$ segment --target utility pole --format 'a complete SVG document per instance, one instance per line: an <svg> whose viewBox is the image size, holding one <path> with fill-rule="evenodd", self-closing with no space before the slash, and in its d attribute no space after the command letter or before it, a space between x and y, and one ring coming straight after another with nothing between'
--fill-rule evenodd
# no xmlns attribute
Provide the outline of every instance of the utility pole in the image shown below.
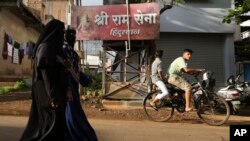
<svg viewBox="0 0 250 141"><path fill-rule="evenodd" d="M80 69L83 73L84 71L84 59L85 55L83 55L84 53L83 52L85 51L82 50L83 42L85 41L76 41L78 42L78 48L77 46L78 50L78 51L81 55L80 56ZM82 94L84 91L83 87L79 84L79 94ZM82 6L82 2L81 1L83 0L76 0L76 6Z"/></svg>

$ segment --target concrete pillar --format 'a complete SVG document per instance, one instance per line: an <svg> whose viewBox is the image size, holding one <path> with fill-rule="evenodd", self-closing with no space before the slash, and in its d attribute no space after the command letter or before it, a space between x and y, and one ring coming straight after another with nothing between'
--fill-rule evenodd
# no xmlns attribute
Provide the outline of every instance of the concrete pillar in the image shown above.
<svg viewBox="0 0 250 141"><path fill-rule="evenodd" d="M230 75L234 75L236 74L235 57L235 56L234 39L233 34L228 34L225 36L224 49L224 78L225 78L224 82L226 82L226 80Z"/></svg>

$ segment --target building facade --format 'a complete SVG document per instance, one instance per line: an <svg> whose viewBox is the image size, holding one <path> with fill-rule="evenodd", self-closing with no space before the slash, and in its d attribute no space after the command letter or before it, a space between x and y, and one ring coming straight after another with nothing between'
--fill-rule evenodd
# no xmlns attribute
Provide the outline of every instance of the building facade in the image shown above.
<svg viewBox="0 0 250 141"><path fill-rule="evenodd" d="M58 19L65 23L66 24L70 24L70 11L71 1L67 0L24 0L26 1L25 3L28 8L35 14L38 15L42 22L45 24L52 18Z"/></svg>
<svg viewBox="0 0 250 141"><path fill-rule="evenodd" d="M207 70L213 71L218 85L223 85L229 75L234 75L235 73L234 39L235 25L234 23L230 24L226 24L222 23L223 16L227 15L227 10L232 7L233 1L203 0L188 0L185 4L181 4L175 5L172 9L168 10L161 14L160 31L160 38L156 40L157 49L161 49L164 51L163 64L164 71L166 71L170 63L177 57L182 55L182 50L186 48L191 48L194 52L192 60L188 63L190 67L204 68Z"/></svg>
<svg viewBox="0 0 250 141"><path fill-rule="evenodd" d="M29 44L34 45L38 38L45 24L52 18L58 19L65 23L65 25L70 25L70 11L71 1L67 0L20 0L1 0L0 3L0 53L4 54L8 53L7 57L3 55L4 56L0 61L1 66L5 66L0 68L0 75L2 76L6 75L9 76L13 75L24 76L31 76L32 72L32 62L30 56L31 52L28 51ZM8 45L5 37L7 35ZM14 49L17 52L14 56ZM13 61L16 60L18 61L18 63ZM17 60L18 56L20 60Z"/></svg>
<svg viewBox="0 0 250 141"><path fill-rule="evenodd" d="M43 26L37 17L36 17L28 10L26 6L25 6L17 0L10 0L6 1L0 1L0 51L1 55L0 64L1 65L0 70L0 76L30 76L32 73L32 66L31 59L29 59L30 55L27 45L33 46L39 36L40 31L42 30ZM8 46L7 44L8 41Z"/></svg>
<svg viewBox="0 0 250 141"><path fill-rule="evenodd" d="M160 37L155 41L156 49L160 49L164 51L163 64L163 71L166 72L171 62L176 58L182 55L183 49L188 48L192 49L194 52L192 60L188 63L190 67L204 68L213 72L218 86L224 85L228 76L235 74L236 72L235 66L234 41L235 24L222 24L223 17L227 14L228 9L233 7L233 1L203 0L189 0L185 2L187 3L175 5L170 9L161 14L160 19ZM129 82L123 80L134 78L138 74L129 74L124 72L134 71L133 68L137 68L137 66L146 66L141 62L145 62L144 58L149 59L150 55L145 53L142 51L138 56L134 56L126 63L131 65L125 65L124 61L121 61L114 71L118 71L122 72L118 76L118 82L114 85L120 84L119 90L112 92L112 90L118 89L111 84L110 86L102 86L107 90L103 93L110 95L109 98L122 98L135 99L139 96L137 92L143 89L141 86L134 85L136 91L128 92L127 85ZM123 4L126 2L122 0L104 0L103 4ZM122 55L125 55L125 51L117 49L117 52ZM151 46L150 42L144 41L144 46ZM145 75L143 68L138 68L141 69L140 75ZM140 77L140 82L146 82L144 77ZM111 46L115 44L114 42L112 43L105 46ZM191 83L193 80L189 76ZM136 48L136 46L132 46L132 48ZM132 50L129 54L133 54ZM124 48L124 45L119 46ZM116 64L115 61L111 64Z"/></svg>

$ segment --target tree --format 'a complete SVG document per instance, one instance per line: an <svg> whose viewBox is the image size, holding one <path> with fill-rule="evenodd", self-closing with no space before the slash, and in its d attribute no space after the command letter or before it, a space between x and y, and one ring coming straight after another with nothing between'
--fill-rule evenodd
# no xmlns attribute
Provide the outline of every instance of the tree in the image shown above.
<svg viewBox="0 0 250 141"><path fill-rule="evenodd" d="M242 15L243 14L244 14L250 11L250 0L235 0L235 7L234 9L230 9L228 12L228 15L224 16L223 21L223 23L231 23L232 19L235 18L236 23L240 23L241 22L240 18Z"/></svg>

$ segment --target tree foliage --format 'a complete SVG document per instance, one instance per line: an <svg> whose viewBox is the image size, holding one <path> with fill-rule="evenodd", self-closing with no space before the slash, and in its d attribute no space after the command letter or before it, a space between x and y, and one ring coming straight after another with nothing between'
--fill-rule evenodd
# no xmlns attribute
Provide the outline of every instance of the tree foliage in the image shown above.
<svg viewBox="0 0 250 141"><path fill-rule="evenodd" d="M224 16L223 23L231 23L232 19L235 18L235 20L238 24L239 23L241 22L240 18L242 15L243 14L244 14L250 11L250 0L235 0L235 7L234 9L230 9L228 12L228 15Z"/></svg>

